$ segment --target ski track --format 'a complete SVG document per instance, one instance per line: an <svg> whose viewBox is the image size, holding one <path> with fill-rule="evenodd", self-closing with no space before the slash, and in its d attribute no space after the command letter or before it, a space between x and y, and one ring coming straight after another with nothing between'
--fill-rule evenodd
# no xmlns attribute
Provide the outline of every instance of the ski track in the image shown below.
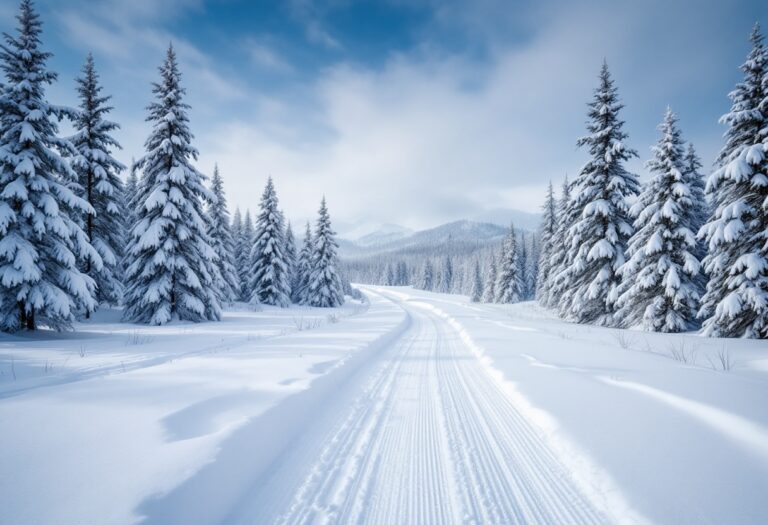
<svg viewBox="0 0 768 525"><path fill-rule="evenodd" d="M375 369L346 414L324 439L320 455L295 493L289 506L275 521L280 524L371 523L559 523L582 524L603 523L608 521L577 488L569 473L545 443L538 430L521 415L464 344L455 329L432 312L402 304L413 320L411 328L394 344L385 365Z"/></svg>

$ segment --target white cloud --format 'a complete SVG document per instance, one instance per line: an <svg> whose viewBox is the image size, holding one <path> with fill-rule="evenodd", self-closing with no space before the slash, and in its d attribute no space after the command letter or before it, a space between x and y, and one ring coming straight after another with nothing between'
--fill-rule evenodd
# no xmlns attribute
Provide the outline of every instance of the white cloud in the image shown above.
<svg viewBox="0 0 768 525"><path fill-rule="evenodd" d="M333 2L319 2L312 0L291 0L288 2L289 10L296 20L303 24L307 40L311 43L320 45L329 49L338 50L343 48L342 44L332 35L325 26L323 20L326 11L330 8L336 7Z"/></svg>
<svg viewBox="0 0 768 525"><path fill-rule="evenodd" d="M70 44L105 57L110 66L122 71L124 76L138 77L144 80L154 80L156 69L160 64L168 47L171 42L177 54L187 85L194 85L196 92L213 103L217 102L243 99L246 94L237 77L233 76L226 77L217 70L212 59L190 42L162 28L158 22L178 11L200 7L200 0L176 0L160 3L144 0L129 2L111 1L90 12L76 6L58 11L57 16Z"/></svg>
<svg viewBox="0 0 768 525"><path fill-rule="evenodd" d="M496 43L486 60L458 55L430 54L424 51L395 55L379 68L341 64L324 71L309 90L317 106L287 97L273 103L282 110L262 113L255 122L240 121L219 126L201 148L207 166L218 158L230 189L230 201L242 207L255 206L267 174L275 176L287 215L297 217L314 211L319 196L325 192L336 216L343 221L366 220L398 223L418 227L477 214L483 208L511 207L527 211L538 211L549 179L559 183L567 171L574 176L587 157L575 148L576 139L584 132L586 109L603 57L608 59L627 109L629 144L639 150L642 159L630 164L639 174L655 134L655 126L669 100L681 100L696 82L704 61L697 56L719 56L703 49L719 45L694 40L677 50L678 55L657 60L654 79L637 70L638 56L648 61L648 27L657 26L655 10L641 6L631 9L606 4L592 8L561 6L557 13L532 12L528 16L537 26L525 43ZM701 29L693 27L658 38L659 45L681 40ZM288 129L306 129L309 118L301 112L306 108L319 123L311 135L284 133ZM717 142L704 137L700 143L705 147ZM712 116L712 135L720 135ZM585 37L585 27L600 27Z"/></svg>
<svg viewBox="0 0 768 525"><path fill-rule="evenodd" d="M267 34L244 40L245 49L256 67L291 80L269 94L248 87L241 75L233 79L222 73L223 66L190 43L145 20L153 7L143 5L114 16L63 9L60 19L76 45L104 53L120 71L119 79L147 94L168 41L172 39L178 50L193 112L192 123L203 169L210 170L217 160L224 176L231 205L255 208L267 175L274 175L283 206L290 217L300 220L314 213L321 195L326 193L335 219L346 222L358 220L389 222L419 227L478 214L483 209L508 207L537 212L549 178L559 181L565 173L575 174L586 157L574 144L584 130L586 108L602 58L606 56L626 105L625 115L632 145L646 158L665 105L688 99L704 72L736 70L732 58L723 56L719 40L694 38L713 23L673 8L667 10L670 19L659 20L653 5L626 6L607 3L600 5L528 9L514 22L504 15L488 26L486 56L450 54L424 36L417 49L393 55L377 67L342 61L306 82L304 72L287 62ZM486 0L469 13L457 4L443 4L436 10L435 25L478 34L484 20L505 8ZM126 156L139 151L147 129L140 111L121 115ZM711 123L711 132L691 136L710 159L719 139L716 116L699 111L695 116ZM293 13L308 29L313 22L321 28L328 9L298 0ZM501 33L510 23L526 26L519 41L512 41ZM198 3L176 0L175 10L197 9ZM631 166L641 172L641 160ZM674 47L674 53L655 52ZM716 9L707 16L718 18ZM684 125L688 116L680 111Z"/></svg>
<svg viewBox="0 0 768 525"><path fill-rule="evenodd" d="M242 207L253 204L268 173L276 177L287 209L310 210L321 193L327 194L336 214L345 221L364 218L421 226L474 214L484 207L513 207L530 211L538 210L543 189L549 178L560 178L569 167L573 169L575 139L581 131L583 109L600 61L585 66L562 52L564 34L543 34L540 41L524 50L506 49L483 66L463 57L431 57L395 56L379 71L342 65L326 70L313 89L322 109L322 122L330 132L301 147L264 132L268 119L221 128L214 133L217 139L202 149L208 162L218 158L230 186L239 188L231 199ZM278 118L292 118L291 126L301 126L301 114L277 114ZM573 54L590 54L595 42L586 49L569 44ZM570 88L563 97L562 74L570 79Z"/></svg>
<svg viewBox="0 0 768 525"><path fill-rule="evenodd" d="M259 68L269 70L280 73L290 73L294 71L293 66L281 56L274 46L251 38L244 41L244 46L253 63Z"/></svg>

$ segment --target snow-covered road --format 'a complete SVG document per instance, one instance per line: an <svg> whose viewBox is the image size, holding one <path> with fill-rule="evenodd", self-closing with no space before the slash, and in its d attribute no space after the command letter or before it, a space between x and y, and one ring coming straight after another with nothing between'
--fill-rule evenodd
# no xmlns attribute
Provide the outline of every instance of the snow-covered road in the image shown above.
<svg viewBox="0 0 768 525"><path fill-rule="evenodd" d="M411 328L380 357L381 362L354 397L342 421L326 435L307 433L325 445L279 522L287 524L326 523L598 523L604 518L581 493L558 458L547 446L536 429L518 412L461 339L455 329L430 310L409 304L404 306L411 319Z"/></svg>
<svg viewBox="0 0 768 525"><path fill-rule="evenodd" d="M290 433L296 436L261 475L242 473L249 480L231 488L240 493L225 505L212 504L204 497L230 469L210 468L174 492L144 508L150 524L181 518L185 523L208 522L301 524L306 523L604 523L609 519L586 497L558 456L548 446L545 438L516 407L453 326L424 303L400 301L385 293L406 311L408 327L399 337L370 357L356 372L330 390L318 390L311 415Z"/></svg>

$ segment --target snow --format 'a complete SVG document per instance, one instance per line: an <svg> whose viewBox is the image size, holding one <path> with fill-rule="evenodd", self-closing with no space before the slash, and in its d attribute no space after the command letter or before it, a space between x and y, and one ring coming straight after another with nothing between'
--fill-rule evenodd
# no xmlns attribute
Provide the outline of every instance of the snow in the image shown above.
<svg viewBox="0 0 768 525"><path fill-rule="evenodd" d="M768 376L765 367L765 343L757 341L712 339L683 334L648 334L565 323L531 303L474 306L463 299L408 291L403 299L433 304L471 337L479 352L504 379L511 382L521 397L551 420L556 441L565 441L565 449L576 450L586 466L585 476L597 469L597 487L606 482L640 515L655 523L760 523L768 507L764 495L768 485L768 463L765 456L765 445L768 441L768 410L761 401L768 393ZM724 372L717 357L724 348L734 368ZM687 349L689 363L678 361L681 345Z"/></svg>
<svg viewBox="0 0 768 525"><path fill-rule="evenodd" d="M119 323L120 311L97 311L92 322L77 324L75 334L40 333L27 336L0 336L0 420L15 422L0 433L0 495L5 523L134 523L139 503L180 483L216 456L218 447L237 428L289 396L307 388L319 376L333 371L379 338L393 332L403 320L403 313L386 301L375 301L369 306L353 302L336 309L264 307L262 311L228 311L221 323L176 323L157 328ZM251 456L258 451L242 450Z"/></svg>
<svg viewBox="0 0 768 525"><path fill-rule="evenodd" d="M37 332L0 335L0 420L6 422L0 435L0 503L6 523L378 523L455 522L638 523L761 523L768 509L768 373L764 341L705 338L689 334L657 334L566 323L531 302L502 305L478 304L463 296L417 291L407 287L366 287L369 304L348 300L341 308L263 307L255 313L242 304L224 313L222 322L183 323L149 326L119 323L119 310L101 310L71 333Z"/></svg>

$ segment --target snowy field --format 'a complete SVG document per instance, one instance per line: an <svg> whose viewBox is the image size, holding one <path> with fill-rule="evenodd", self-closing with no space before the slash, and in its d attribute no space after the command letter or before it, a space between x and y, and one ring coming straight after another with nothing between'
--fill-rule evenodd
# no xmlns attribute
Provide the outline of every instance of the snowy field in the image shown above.
<svg viewBox="0 0 768 525"><path fill-rule="evenodd" d="M691 335L662 335L562 323L530 302L513 305L476 305L462 297L395 288L367 287L368 304L351 302L338 309L299 308L228 311L223 322L149 327L118 323L119 311L104 312L67 334L0 335L0 517L2 524L221 523L765 523L768 507L768 350L765 341L708 339Z"/></svg>

